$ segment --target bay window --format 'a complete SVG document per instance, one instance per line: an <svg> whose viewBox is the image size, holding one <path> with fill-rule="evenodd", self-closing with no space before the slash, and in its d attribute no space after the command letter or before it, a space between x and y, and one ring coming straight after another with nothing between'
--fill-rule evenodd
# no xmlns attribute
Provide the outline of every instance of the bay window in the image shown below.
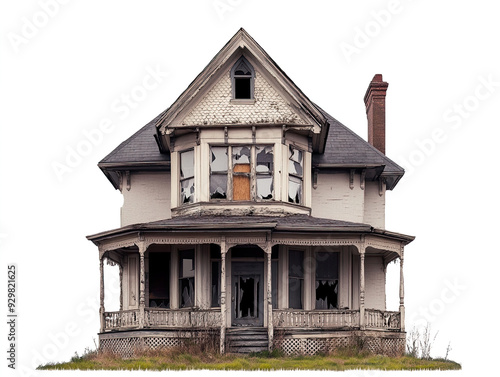
<svg viewBox="0 0 500 377"><path fill-rule="evenodd" d="M210 199L226 199L236 201L247 201L252 200L257 201L266 200L270 200L274 199L273 176L274 163L273 156L273 150L272 146L254 146L241 145L239 146L211 146L210 151L211 155L210 160Z"/></svg>

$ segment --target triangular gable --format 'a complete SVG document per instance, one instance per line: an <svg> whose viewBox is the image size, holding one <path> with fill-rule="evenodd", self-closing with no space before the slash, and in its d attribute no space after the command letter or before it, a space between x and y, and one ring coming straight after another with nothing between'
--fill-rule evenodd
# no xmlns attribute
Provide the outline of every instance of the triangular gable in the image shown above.
<svg viewBox="0 0 500 377"><path fill-rule="evenodd" d="M258 123L275 124L291 124L304 125L313 123L310 119L299 112L286 101L283 97L266 79L258 70L255 74L254 92L255 102L251 104L245 105L235 104L231 101L232 97L232 85L229 73L223 74L208 92L194 107L189 114L182 119L181 124L187 126L226 124L254 124Z"/></svg>
<svg viewBox="0 0 500 377"><path fill-rule="evenodd" d="M265 117L260 119L254 114L231 114L232 122L220 122L220 117L207 118L206 114L202 116L202 108L209 100L208 96L211 90L223 89L227 91L227 80L230 80L229 71L236 61L243 56L250 61L259 77L262 85L271 87L278 94L276 98L282 106L281 120L277 111L270 111L266 106L271 123L279 122L285 124L309 125L313 134L313 149L318 152L323 153L328 127L327 120L324 116L244 29L240 29L231 40L227 43L166 112L156 125L160 142L166 149L168 134L173 129L189 125L204 126L199 120L221 124L234 124L234 120L240 119L251 119L250 123L268 123Z"/></svg>

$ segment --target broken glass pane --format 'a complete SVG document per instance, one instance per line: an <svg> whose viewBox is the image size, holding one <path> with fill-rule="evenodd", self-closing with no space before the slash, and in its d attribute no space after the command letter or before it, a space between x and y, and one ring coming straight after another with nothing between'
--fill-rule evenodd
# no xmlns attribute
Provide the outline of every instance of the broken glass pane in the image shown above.
<svg viewBox="0 0 500 377"><path fill-rule="evenodd" d="M180 279L180 295L181 299L180 306L181 308L186 307L192 307L194 304L194 278L184 278Z"/></svg>
<svg viewBox="0 0 500 377"><path fill-rule="evenodd" d="M213 199L226 199L227 197L227 175L213 174L210 178L210 198Z"/></svg>
<svg viewBox="0 0 500 377"><path fill-rule="evenodd" d="M302 183L301 179L291 176L289 176L288 193L289 198L288 199L289 202L299 204L301 203L302 189Z"/></svg>
<svg viewBox="0 0 500 377"><path fill-rule="evenodd" d="M257 176L257 197L260 199L272 199L273 197L273 177L264 175L265 176Z"/></svg>
<svg viewBox="0 0 500 377"><path fill-rule="evenodd" d="M250 164L250 148L246 146L241 146L239 147L234 147L232 148L232 152L233 166L239 164Z"/></svg>
<svg viewBox="0 0 500 377"><path fill-rule="evenodd" d="M194 261L194 250L181 250L183 251L179 251L179 265L180 269L179 273L179 277L183 278L188 277L194 277L194 270L195 266Z"/></svg>
<svg viewBox="0 0 500 377"><path fill-rule="evenodd" d="M297 149L290 145L289 148L289 174L293 174L295 175L302 176L303 172L302 163L303 165L303 152Z"/></svg>
<svg viewBox="0 0 500 377"><path fill-rule="evenodd" d="M187 179L183 181L181 181L181 203L193 203L194 201L194 178L190 178L192 179Z"/></svg>
<svg viewBox="0 0 500 377"><path fill-rule="evenodd" d="M228 160L227 147L211 147L211 157L210 166L211 172L227 172L228 168Z"/></svg>
<svg viewBox="0 0 500 377"><path fill-rule="evenodd" d="M332 309L337 308L338 286L338 280L316 280L316 309Z"/></svg>
<svg viewBox="0 0 500 377"><path fill-rule="evenodd" d="M256 146L256 152L257 160L256 173L271 173L272 175L273 169L273 148L270 146Z"/></svg>
<svg viewBox="0 0 500 377"><path fill-rule="evenodd" d="M193 177L194 175L194 150L188 150L190 151L182 152L180 155L180 164L181 166L180 170L181 178L186 178Z"/></svg>

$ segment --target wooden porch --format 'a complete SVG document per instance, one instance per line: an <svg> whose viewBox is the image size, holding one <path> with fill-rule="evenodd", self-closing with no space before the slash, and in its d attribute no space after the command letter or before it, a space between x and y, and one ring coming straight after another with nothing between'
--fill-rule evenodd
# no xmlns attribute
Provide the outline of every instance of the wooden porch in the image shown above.
<svg viewBox="0 0 500 377"><path fill-rule="evenodd" d="M320 329L343 330L356 330L360 329L390 331L401 332L401 313L394 311L384 311L373 309L364 309L364 318L361 322L360 310L309 310L276 309L272 310L272 329ZM104 332L144 329L174 329L199 328L203 329L220 328L222 324L222 316L219 308L200 310L144 308L144 316L141 320L141 309L134 309L108 312L104 312Z"/></svg>

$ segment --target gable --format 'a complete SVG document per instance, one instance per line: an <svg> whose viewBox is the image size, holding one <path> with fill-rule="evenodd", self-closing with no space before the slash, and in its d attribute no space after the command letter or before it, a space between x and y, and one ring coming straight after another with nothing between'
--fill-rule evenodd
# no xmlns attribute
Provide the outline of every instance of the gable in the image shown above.
<svg viewBox="0 0 500 377"><path fill-rule="evenodd" d="M226 124L254 124L258 123L275 124L307 124L306 120L293 109L292 107L265 78L258 70L255 74L254 95L254 102L245 104L232 102L232 84L229 71L226 71L219 79L203 98L181 122L182 125L187 126Z"/></svg>

